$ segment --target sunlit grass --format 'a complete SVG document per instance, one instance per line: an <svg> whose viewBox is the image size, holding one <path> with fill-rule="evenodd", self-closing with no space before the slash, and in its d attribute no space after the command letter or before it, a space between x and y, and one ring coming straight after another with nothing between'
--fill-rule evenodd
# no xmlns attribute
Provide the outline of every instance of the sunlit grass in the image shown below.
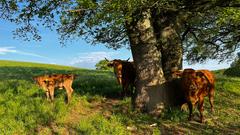
<svg viewBox="0 0 240 135"><path fill-rule="evenodd" d="M44 135L53 134L102 134L107 135L118 134L153 134L157 135L162 134L237 134L240 128L240 78L236 77L228 77L223 74L223 70L215 71L216 81L215 102L215 112L211 114L208 98L205 98L204 109L204 115L207 120L203 125L195 121L191 122L187 121L188 113L180 111L179 108L169 108L164 111L160 117L154 117L148 114L142 114L131 110L131 105L129 97L122 100L118 98L121 88L117 83L113 73L108 71L100 71L81 69L69 67L54 65L5 61L0 61L0 134L20 134L40 134ZM51 103L46 100L44 92L33 82L32 77L37 75L46 74L51 74L54 73L72 73L77 75L73 85L74 92L70 104L65 104L66 94L64 90L56 90L55 95L55 101ZM194 118L199 120L197 108L194 111Z"/></svg>

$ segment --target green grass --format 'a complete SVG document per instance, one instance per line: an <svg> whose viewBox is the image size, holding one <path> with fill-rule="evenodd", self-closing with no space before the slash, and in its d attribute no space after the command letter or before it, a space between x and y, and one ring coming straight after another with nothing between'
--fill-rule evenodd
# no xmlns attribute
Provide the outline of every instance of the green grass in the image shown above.
<svg viewBox="0 0 240 135"><path fill-rule="evenodd" d="M99 134L104 135L149 134L159 135L160 134L240 134L240 78L236 77L230 77L223 75L223 70L215 71L216 81L215 108L215 113L211 114L208 98L205 99L205 109L204 114L206 118L206 123L202 124L194 121L191 122L187 121L188 112L183 112L176 108L170 108L164 111L160 117L156 118L146 114L137 113L130 110L130 98L125 98L121 100L117 98L121 88L117 83L113 73L108 71L101 71L82 69L64 66L24 62L4 61L0 61L0 134L5 134L9 135L16 134L39 134L46 135L58 134L62 135L69 134L88 134L92 135ZM64 90L56 90L55 96L55 100L52 104L46 100L43 90L34 84L32 77L38 75L51 73L72 73L78 75L73 84L74 93L71 103L67 105L64 101L66 94ZM198 120L198 112L195 108L194 114L194 118ZM151 127L152 124L156 124L156 126Z"/></svg>

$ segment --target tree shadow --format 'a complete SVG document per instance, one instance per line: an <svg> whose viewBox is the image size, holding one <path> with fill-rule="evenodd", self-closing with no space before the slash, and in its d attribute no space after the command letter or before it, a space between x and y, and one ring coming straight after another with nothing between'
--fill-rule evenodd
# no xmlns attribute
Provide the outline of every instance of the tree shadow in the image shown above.
<svg viewBox="0 0 240 135"><path fill-rule="evenodd" d="M239 124L237 127L236 123L230 123L226 125L222 126L223 125L211 125L204 123L202 124L197 122L191 121L192 122L187 121L186 122L182 122L177 124L178 125L174 125L166 124L162 123L160 126L162 130L162 134L166 134L164 133L171 134L205 134L209 135L216 134L238 134L239 132Z"/></svg>

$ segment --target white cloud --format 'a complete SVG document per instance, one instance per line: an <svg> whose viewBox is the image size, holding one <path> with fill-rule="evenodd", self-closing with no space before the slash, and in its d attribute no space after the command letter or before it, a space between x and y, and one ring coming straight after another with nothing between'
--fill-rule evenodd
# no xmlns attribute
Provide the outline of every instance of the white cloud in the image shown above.
<svg viewBox="0 0 240 135"><path fill-rule="evenodd" d="M216 60L210 60L205 63L201 63L191 64L191 65L189 64L185 61L183 64L183 69L188 68L199 69L203 69L216 70L221 69L228 68L230 67L230 63L224 62L220 63Z"/></svg>
<svg viewBox="0 0 240 135"><path fill-rule="evenodd" d="M71 60L69 64L72 65L78 66L79 65L83 65L85 64L92 65L92 67L98 62L101 60L103 60L105 58L110 59L110 61L112 56L117 54L117 52L106 52L100 51L102 52L95 52L83 53L79 53L78 56L77 56Z"/></svg>
<svg viewBox="0 0 240 135"><path fill-rule="evenodd" d="M3 55L7 54L8 53L16 53L16 50L14 50L14 47L0 47L0 54Z"/></svg>
<svg viewBox="0 0 240 135"><path fill-rule="evenodd" d="M16 51L15 53L23 55L26 55L35 57L44 58L49 58L47 57L33 53L26 52L20 51Z"/></svg>
<svg viewBox="0 0 240 135"><path fill-rule="evenodd" d="M8 53L13 53L17 54L30 56L42 58L47 58L47 57L33 53L21 51L20 50L16 50L16 48L14 47L0 47L0 55L4 55Z"/></svg>

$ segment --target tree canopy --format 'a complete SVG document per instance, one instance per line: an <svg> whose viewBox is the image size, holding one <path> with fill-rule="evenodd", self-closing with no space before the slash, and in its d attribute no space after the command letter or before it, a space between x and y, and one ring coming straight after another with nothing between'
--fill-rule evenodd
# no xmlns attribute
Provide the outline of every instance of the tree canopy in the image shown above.
<svg viewBox="0 0 240 135"><path fill-rule="evenodd" d="M143 10L149 9L153 15L151 19L159 21L160 24L162 20L157 20L157 17L172 14L176 19L170 24L177 28L177 32L183 44L185 58L191 62L201 62L210 59L217 59L222 60L230 58L239 47L240 43L240 0L200 0L196 1L192 0L30 0L0 0L0 8L1 18L17 23L19 26L13 34L26 40L32 40L30 39L40 40L41 36L39 35L38 26L42 25L48 28L52 29L56 28L60 35L61 42L63 43L68 40L71 40L75 38L83 38L94 44L101 43L105 44L107 47L117 49L124 46L129 48L129 41L128 34L126 30L126 22L141 17L140 14Z"/></svg>
<svg viewBox="0 0 240 135"><path fill-rule="evenodd" d="M95 66L97 71L98 70L112 70L112 68L107 66L107 64L110 62L108 61L104 59L105 60L100 60Z"/></svg>

